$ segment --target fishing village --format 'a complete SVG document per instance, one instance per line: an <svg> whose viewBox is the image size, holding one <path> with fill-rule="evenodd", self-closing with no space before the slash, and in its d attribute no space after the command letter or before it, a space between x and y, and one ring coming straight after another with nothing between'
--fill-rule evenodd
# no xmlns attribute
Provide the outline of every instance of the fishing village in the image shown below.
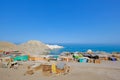
<svg viewBox="0 0 120 80"><path fill-rule="evenodd" d="M119 76L119 74L115 75L113 75L117 77L113 77L116 79L112 79L111 76L111 75L115 74L114 73L114 70L118 70L118 74L120 70L120 53L118 52L114 52L110 54L103 52L94 52L91 50L90 49L85 52L63 52L59 55L51 55L44 52L42 53L44 54L38 54L34 52L34 54L27 53L24 51L19 51L16 47L7 49L9 48L7 48L14 44L6 43L5 43L3 48L0 49L0 78L3 80L22 80L20 79L27 80L39 80L44 79L49 80L50 77L51 79L52 80L60 80L64 78L65 77L66 79L64 80L73 80L75 75L76 76L78 77L82 75L83 76L79 78L82 79L89 80L93 79L97 79L99 76L100 78L97 80L101 80L103 79L107 80L109 77L111 80L118 80ZM25 46L27 46L29 43L29 49L31 49L35 46L39 45L40 46L44 44L38 41L28 41L27 43L21 44ZM113 72L113 74L108 72L106 71L110 71ZM103 74L103 73L108 75L107 77L105 76ZM3 44L1 41L1 45L3 46ZM23 47L26 49L27 51L27 47ZM97 77L96 77L94 77L94 75L97 75ZM6 44L7 45L6 49L5 48ZM101 77L102 74L104 77ZM102 70L104 72L101 72ZM86 75L87 77L87 78L85 77ZM44 51L46 51L45 49ZM99 71L100 69L101 71ZM45 47L45 44L44 45ZM31 46L33 47L30 47ZM74 77L71 77L72 76ZM66 78L67 77L69 78Z"/></svg>

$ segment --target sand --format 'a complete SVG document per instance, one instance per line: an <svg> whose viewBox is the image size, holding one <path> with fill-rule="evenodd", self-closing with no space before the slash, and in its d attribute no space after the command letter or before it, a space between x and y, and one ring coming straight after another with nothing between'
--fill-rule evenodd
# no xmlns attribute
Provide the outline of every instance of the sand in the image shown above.
<svg viewBox="0 0 120 80"><path fill-rule="evenodd" d="M0 80L120 80L120 61L113 61L115 62L109 61L103 61L101 64L87 63L70 62L66 63L71 67L70 73L69 73L65 75L58 75L52 74L49 76L44 76L41 71L37 71L32 75L28 75L24 76L24 74L27 69L27 65L26 63L18 67L20 68L16 69L2 68L0 68Z"/></svg>

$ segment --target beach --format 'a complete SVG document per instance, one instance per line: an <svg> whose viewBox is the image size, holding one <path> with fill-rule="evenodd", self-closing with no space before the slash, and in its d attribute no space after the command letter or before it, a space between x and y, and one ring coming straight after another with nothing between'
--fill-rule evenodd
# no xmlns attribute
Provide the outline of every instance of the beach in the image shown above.
<svg viewBox="0 0 120 80"><path fill-rule="evenodd" d="M26 62L22 65L17 68L19 69L7 68L0 68L0 80L119 80L120 78L120 61L104 61L100 64L90 63L86 63L70 62L66 62L66 64L70 66L70 71L69 73L65 75L61 74L62 75L51 74L48 76L43 75L42 72L43 71L37 71L32 75L24 75L25 71L27 70L27 66L28 66L27 62Z"/></svg>

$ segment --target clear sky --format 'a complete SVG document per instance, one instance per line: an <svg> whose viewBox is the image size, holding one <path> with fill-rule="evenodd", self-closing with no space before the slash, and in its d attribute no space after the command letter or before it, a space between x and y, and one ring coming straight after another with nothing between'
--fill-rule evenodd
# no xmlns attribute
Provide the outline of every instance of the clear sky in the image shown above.
<svg viewBox="0 0 120 80"><path fill-rule="evenodd" d="M120 44L120 0L0 0L0 41L20 42L24 42L30 40L39 40L43 42L50 43L97 43L116 44Z"/></svg>

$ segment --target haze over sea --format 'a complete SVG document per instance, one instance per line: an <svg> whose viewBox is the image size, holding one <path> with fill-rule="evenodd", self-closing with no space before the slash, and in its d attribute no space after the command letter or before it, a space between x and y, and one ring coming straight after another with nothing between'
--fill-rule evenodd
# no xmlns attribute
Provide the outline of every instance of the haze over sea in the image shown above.
<svg viewBox="0 0 120 80"><path fill-rule="evenodd" d="M99 51L103 51L109 53L116 52L120 52L120 45L114 44L72 44L68 43L70 44L66 43L67 44L63 43L65 44L57 44L64 47L65 48L60 49L56 49L52 50L50 54L58 55L63 52L77 52L75 51L81 52L85 52L89 49L90 49L94 52Z"/></svg>

